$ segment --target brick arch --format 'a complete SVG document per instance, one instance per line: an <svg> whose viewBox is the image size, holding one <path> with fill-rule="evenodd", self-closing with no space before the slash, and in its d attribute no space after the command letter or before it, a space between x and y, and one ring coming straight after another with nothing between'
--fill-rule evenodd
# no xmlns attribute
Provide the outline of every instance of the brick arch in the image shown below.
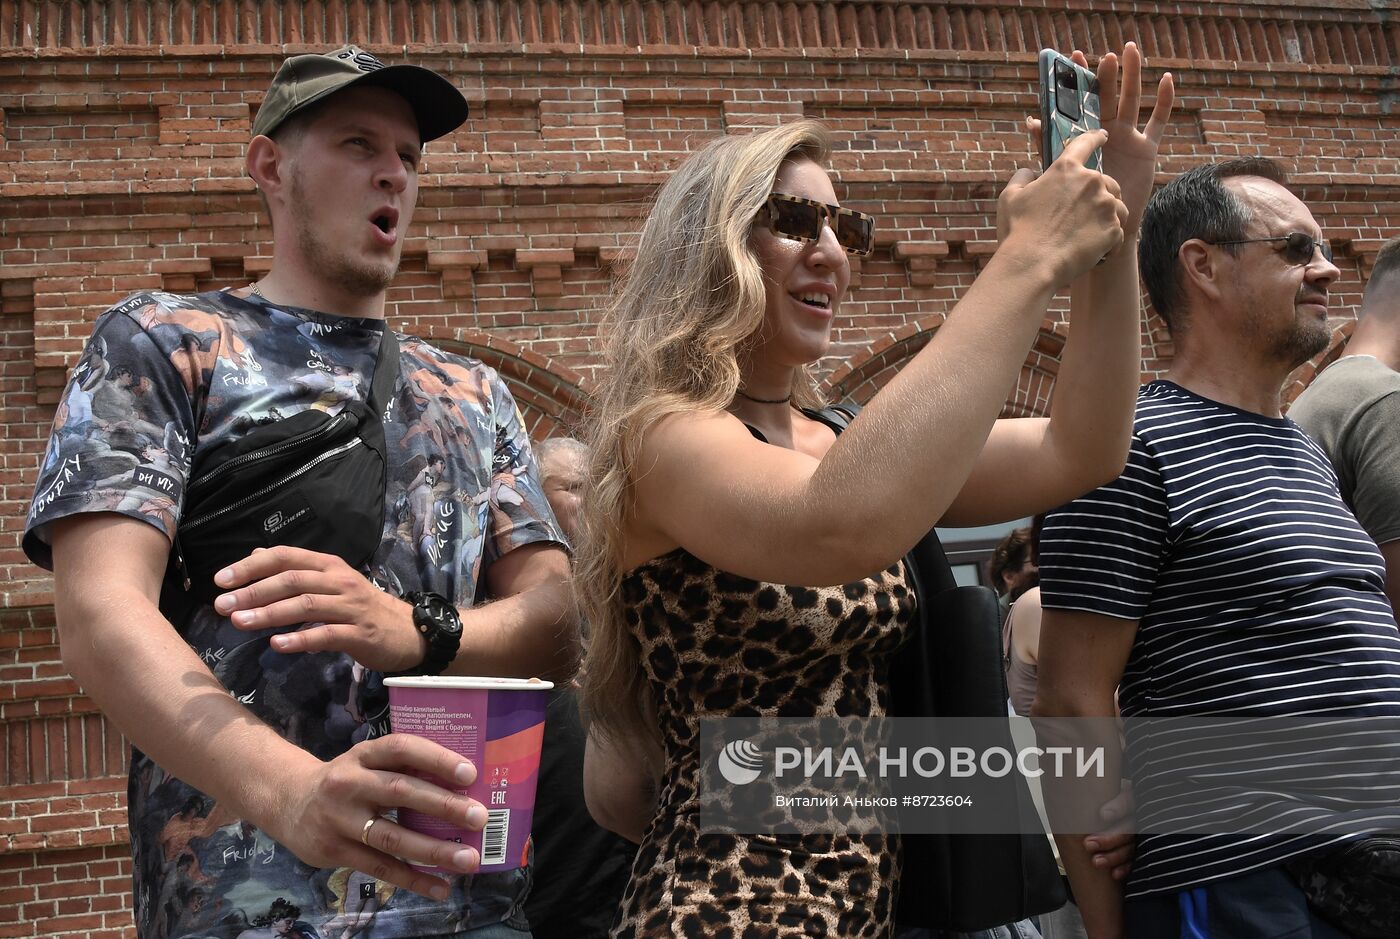
<svg viewBox="0 0 1400 939"><path fill-rule="evenodd" d="M871 344L863 354L836 368L825 381L823 390L831 400L849 399L864 404L911 358L927 344L945 320L943 316L931 316L911 323ZM1036 340L1023 365L1015 388L1003 406L1001 417L1043 416L1047 413L1065 339L1047 319L1042 324Z"/></svg>
<svg viewBox="0 0 1400 939"><path fill-rule="evenodd" d="M466 329L423 330L422 335L444 350L474 358L495 369L502 377L519 405L527 432L532 440L541 440L556 433L577 435L588 409L589 400L582 378L573 370L497 336Z"/></svg>

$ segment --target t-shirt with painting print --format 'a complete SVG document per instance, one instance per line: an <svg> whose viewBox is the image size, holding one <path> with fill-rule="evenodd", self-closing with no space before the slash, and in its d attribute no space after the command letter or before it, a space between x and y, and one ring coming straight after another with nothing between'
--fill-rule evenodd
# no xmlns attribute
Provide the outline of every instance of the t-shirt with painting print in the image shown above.
<svg viewBox="0 0 1400 939"><path fill-rule="evenodd" d="M52 566L48 538L53 521L83 513L115 511L174 535L194 451L313 407L337 414L347 400L368 398L383 321L328 315L216 292L190 296L150 292L133 296L102 315L61 399L29 517L23 548L36 564ZM353 871L312 869L260 832L133 750L130 791L136 918L140 937L241 937L295 908L294 920L331 935L358 923L378 937L454 936L489 923L525 924L520 908L530 880L526 870L455 878L450 900L440 903L372 881ZM564 543L545 499L516 403L493 369L408 337L401 338L400 369L385 427L388 460L383 538L367 574L395 596L417 589L437 592L468 608L477 598L484 567L514 548L537 542ZM380 676L339 653L283 655L270 650L271 631L242 633L207 605L198 605L174 627L232 693L285 738L322 759L331 759L362 739L387 732L387 699Z"/></svg>

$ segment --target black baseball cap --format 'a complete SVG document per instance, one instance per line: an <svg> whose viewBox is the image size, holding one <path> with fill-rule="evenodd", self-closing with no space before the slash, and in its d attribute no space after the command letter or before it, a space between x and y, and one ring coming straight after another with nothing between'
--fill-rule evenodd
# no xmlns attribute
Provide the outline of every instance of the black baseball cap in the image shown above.
<svg viewBox="0 0 1400 939"><path fill-rule="evenodd" d="M331 52L298 55L287 59L278 70L253 123L253 135L268 135L295 113L343 89L357 85L385 87L400 94L414 110L422 142L426 142L447 134L462 124L468 115L467 103L459 90L446 79L430 69L413 65L386 65L374 56L353 45L347 45Z"/></svg>

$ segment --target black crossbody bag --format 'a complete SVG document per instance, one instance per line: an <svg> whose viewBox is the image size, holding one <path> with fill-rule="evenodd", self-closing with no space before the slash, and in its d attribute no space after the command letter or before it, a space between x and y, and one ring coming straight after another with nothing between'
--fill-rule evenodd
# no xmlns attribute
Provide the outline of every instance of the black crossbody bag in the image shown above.
<svg viewBox="0 0 1400 939"><path fill-rule="evenodd" d="M1400 934L1400 833L1392 832L1364 837L1322 855L1310 855L1287 862L1285 867L1298 883L1310 904L1321 917L1359 939L1391 939Z"/></svg>
<svg viewBox="0 0 1400 939"><path fill-rule="evenodd" d="M224 590L212 582L217 571L251 554L255 548L289 545L337 555L357 569L370 561L380 543L383 529L386 459L383 416L399 372L399 348L393 332L385 323L368 402L350 401L334 416L313 407L210 449L196 451L162 591L162 610L171 611L210 601Z"/></svg>
<svg viewBox="0 0 1400 939"><path fill-rule="evenodd" d="M1020 833L972 834L902 834L903 860L896 914L898 924L964 932L1004 925L1059 908L1068 900L1053 854L1042 830L1026 780L1017 772L1003 777L979 779L977 798L980 807L994 806L1000 818L1018 817ZM1008 696L1001 651L1001 616L995 592L983 586L958 586L935 530L930 530L905 558L917 600L917 619L891 664L891 717L1001 718L1006 726L997 745L1015 753L1007 711ZM860 410L858 406L844 404L806 413L840 433Z"/></svg>

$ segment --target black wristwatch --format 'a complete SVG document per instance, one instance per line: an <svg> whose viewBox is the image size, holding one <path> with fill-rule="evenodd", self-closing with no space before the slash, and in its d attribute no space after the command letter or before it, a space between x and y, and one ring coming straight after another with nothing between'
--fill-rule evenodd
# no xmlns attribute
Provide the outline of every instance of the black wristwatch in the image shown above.
<svg viewBox="0 0 1400 939"><path fill-rule="evenodd" d="M441 675L454 659L459 649L462 632L462 627L458 611L448 599L438 594L429 592L410 592L402 598L413 605L413 621L416 628L427 642L427 651L420 665L394 674L406 676Z"/></svg>

